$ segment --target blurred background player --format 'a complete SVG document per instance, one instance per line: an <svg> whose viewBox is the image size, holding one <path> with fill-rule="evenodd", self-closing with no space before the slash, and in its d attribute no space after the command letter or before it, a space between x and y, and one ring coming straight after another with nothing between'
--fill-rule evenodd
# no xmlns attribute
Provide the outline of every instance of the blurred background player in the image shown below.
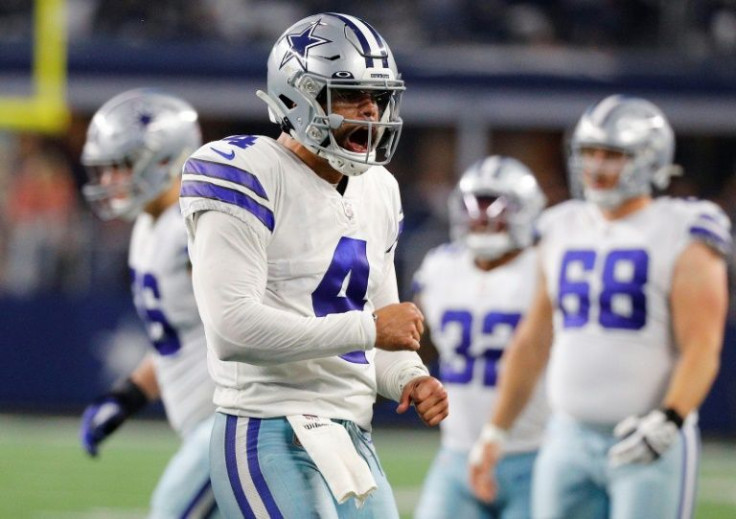
<svg viewBox="0 0 736 519"><path fill-rule="evenodd" d="M509 434L504 450L507 455L496 469L500 490L491 504L474 496L468 480L468 460L481 454L471 448L481 435L494 403L500 358L515 329L531 302L537 274L537 254L533 246L535 221L545 205L545 199L531 171L516 159L500 156L490 156L474 164L464 173L449 200L452 242L430 251L414 277L417 301L425 316L432 342L439 354L440 378L447 390L452 412L441 424L441 447L427 476L415 515L417 519L529 518L532 469L548 414L542 384L538 385L533 401Z"/></svg>
<svg viewBox="0 0 736 519"><path fill-rule="evenodd" d="M578 517L595 518L690 517L693 509L699 450L697 411L717 374L727 307L726 256L731 250L730 221L713 203L692 199L652 198L652 187L665 188L673 172L674 134L664 114L652 103L638 98L611 95L589 108L580 119L571 138L569 165L572 187L582 192L585 201L573 200L550 209L540 220L541 279L533 304L510 347L491 424L494 429L507 430L525 404L537 377L549 359L548 390L553 416L535 468L533 491L533 516L544 519ZM498 458L498 442L490 441L485 446L482 466L472 474L475 486L481 494L492 484L489 469Z"/></svg>
<svg viewBox="0 0 736 519"><path fill-rule="evenodd" d="M212 480L219 507L229 517L359 517L383 519L398 517L395 500L370 438L373 407L377 392L399 403L401 413L412 403L425 423L436 426L447 414L447 394L437 379L430 377L417 354L424 318L413 303L399 303L394 254L403 218L397 180L384 167L394 155L402 125L398 110L404 86L387 43L374 28L356 17L333 12L306 17L286 30L273 47L268 60L267 92L257 92L268 106L271 118L283 131L277 140L264 136L234 136L202 146L185 164L180 201L189 231L195 293L207 334L218 409L212 439Z"/></svg>
<svg viewBox="0 0 736 519"><path fill-rule="evenodd" d="M209 476L209 440L214 410L212 399L214 385L207 372L206 341L193 294L186 233L178 202L181 168L187 156L202 143L197 113L188 103L174 96L154 90L137 89L125 92L111 99L98 110L91 121L81 159L90 181L83 189L84 195L96 214L103 219L135 219L129 250L129 262L135 306L146 327L155 351L147 355L128 378L88 406L84 413L80 433L83 446L90 455L96 456L99 444L112 433L128 418L154 399L162 398L171 426L182 438L181 447L166 469L153 494L150 515L155 518L210 517L217 514Z"/></svg>

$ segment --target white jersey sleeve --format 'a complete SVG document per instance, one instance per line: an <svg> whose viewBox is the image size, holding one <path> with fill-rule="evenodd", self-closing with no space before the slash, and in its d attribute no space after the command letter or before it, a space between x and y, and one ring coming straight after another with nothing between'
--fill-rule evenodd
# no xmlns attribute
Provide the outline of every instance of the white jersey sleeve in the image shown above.
<svg viewBox="0 0 736 519"><path fill-rule="evenodd" d="M249 224L244 225L231 216L217 211L210 211L198 216L192 224L196 238L192 245L193 282L203 320L207 325L209 342L217 356L224 361L237 361L255 364L274 364L344 354L358 350L364 351L370 349L375 341L375 325L371 316L364 312L332 314L320 318L301 316L261 304L266 285L266 258L265 247ZM363 320L362 326L353 326L356 318Z"/></svg>
<svg viewBox="0 0 736 519"><path fill-rule="evenodd" d="M377 349L375 358L376 366L377 392L384 397L395 401L399 401L404 388L411 379L429 374L420 357L416 352L405 351L393 352ZM394 262L393 257L387 265L388 272L376 296L376 309L399 301ZM395 247L387 254L393 255Z"/></svg>
<svg viewBox="0 0 736 519"><path fill-rule="evenodd" d="M369 315L359 312L329 315L321 318L301 316L261 304L267 280L267 248L276 225L274 209L279 199L275 195L283 186L279 181L279 164L273 160L269 147L254 146L256 137L247 136L202 146L185 164L181 195L181 201L190 234L195 290L202 315L207 325L210 343L218 357L226 361L239 361L257 364L277 363L336 355L358 350L370 350L375 340L375 326ZM231 164L224 162L220 149L240 149ZM195 216L204 211L210 210L213 214ZM234 222L224 214L239 220Z"/></svg>

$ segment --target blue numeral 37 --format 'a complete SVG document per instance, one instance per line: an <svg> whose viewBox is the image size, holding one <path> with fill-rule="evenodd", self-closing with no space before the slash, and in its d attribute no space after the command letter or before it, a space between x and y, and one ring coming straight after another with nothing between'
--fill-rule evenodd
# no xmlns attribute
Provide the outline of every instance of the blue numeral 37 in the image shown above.
<svg viewBox="0 0 736 519"><path fill-rule="evenodd" d="M440 377L442 381L448 383L465 384L470 383L473 377L475 364L479 357L470 353L473 314L466 310L448 310L442 315L440 327L442 331L453 325L458 325L460 329L460 343L454 350L455 354L463 360L464 365L460 366L453 362L444 361L440 362ZM484 316L481 330L484 335L492 336L501 326L507 326L513 332L521 319L521 313L512 313L490 312ZM497 364L503 353L503 349L497 348L488 348L481 354L485 362L483 373L483 386L495 386L497 381Z"/></svg>
<svg viewBox="0 0 736 519"><path fill-rule="evenodd" d="M646 325L647 315L646 309L647 300L644 288L648 281L649 259L647 252L642 249L611 250L604 258L601 279L601 288L597 298L599 310L598 321L602 327L609 329L639 330ZM591 299L593 296L588 274L594 270L598 254L593 250L568 250L563 257L560 270L558 299L557 303L563 314L563 327L568 328L579 328L585 326L590 320ZM619 301L620 305L616 308L615 301Z"/></svg>

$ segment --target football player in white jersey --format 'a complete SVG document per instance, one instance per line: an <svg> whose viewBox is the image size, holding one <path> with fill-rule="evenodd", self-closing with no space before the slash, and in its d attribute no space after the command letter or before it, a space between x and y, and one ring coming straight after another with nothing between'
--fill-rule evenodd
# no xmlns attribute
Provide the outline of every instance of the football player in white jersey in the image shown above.
<svg viewBox="0 0 736 519"><path fill-rule="evenodd" d="M85 410L80 433L82 444L90 455L96 456L99 444L119 427L124 421L151 401L159 398L163 401L169 422L182 440L180 449L168 465L153 494L150 513L151 518L210 517L218 515L209 476L209 440L215 409L212 401L214 384L207 370L205 335L194 298L187 247L187 235L178 204L181 169L186 157L202 143L197 113L188 103L174 96L154 90L136 89L119 94L103 105L92 118L82 156L89 178L82 192L94 211L103 219L135 219L129 253L129 262L135 306L146 327L154 348L127 379L97 399Z"/></svg>
<svg viewBox="0 0 736 519"><path fill-rule="evenodd" d="M537 254L533 246L535 221L544 207L546 200L530 170L519 161L508 157L490 156L474 164L463 174L449 200L452 243L443 245L429 252L414 277L414 287L419 305L425 316L432 342L439 353L440 378L447 390L452 412L441 424L441 447L426 478L415 515L415 519L483 518L525 519L530 516L530 498L532 469L548 414L543 385L539 384L533 401L510 433L505 448L507 455L496 469L501 489L492 504L481 501L473 493L468 481L468 464L480 461L483 427L494 404L500 358L518 323L531 303L537 270Z"/></svg>
<svg viewBox="0 0 736 519"><path fill-rule="evenodd" d="M195 294L207 335L210 371L216 383L215 402L218 407L212 438L212 480L218 504L227 517L303 518L372 517L386 519L398 517L396 503L370 440L372 408L377 393L399 402L398 411L403 413L412 403L427 425L437 425L447 414L447 395L439 381L429 375L417 353L424 318L413 303L399 303L393 257L403 220L397 181L384 167L394 154L402 125L398 110L404 85L388 45L372 26L353 16L327 12L298 21L277 40L268 60L267 91L257 93L266 102L272 120L283 130L277 140L264 136L234 136L202 146L185 164L180 202L189 232Z"/></svg>
<svg viewBox="0 0 736 519"><path fill-rule="evenodd" d="M580 186L585 199L568 201L546 211L540 222L541 277L532 307L512 342L501 379L499 399L489 425L492 434L485 446L483 465L471 475L478 493L493 492L488 469L498 458L498 441L524 406L536 378L549 360L548 393L553 415L535 469L533 488L533 516L539 518L684 518L692 516L698 457L697 409L706 396L717 373L727 306L726 256L731 246L730 221L714 203L692 199L653 198L652 186L665 188L673 172L674 136L668 121L658 108L646 100L616 95L603 99L583 113L572 135L569 162L572 186Z"/></svg>

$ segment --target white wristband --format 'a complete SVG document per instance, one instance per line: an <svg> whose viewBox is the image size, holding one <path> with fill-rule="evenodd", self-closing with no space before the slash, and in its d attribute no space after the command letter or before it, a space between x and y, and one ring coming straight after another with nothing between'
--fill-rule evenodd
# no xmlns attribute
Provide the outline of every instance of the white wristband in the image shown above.
<svg viewBox="0 0 736 519"><path fill-rule="evenodd" d="M508 431L505 430L491 423L486 423L483 428L479 437L479 441L485 443L496 443L502 448L508 439Z"/></svg>
<svg viewBox="0 0 736 519"><path fill-rule="evenodd" d="M482 462L485 446L491 443L495 443L499 446L499 450L503 450L504 445L508 437L508 432L490 423L486 423L483 428L478 438L470 451L468 459L471 465L480 465Z"/></svg>

